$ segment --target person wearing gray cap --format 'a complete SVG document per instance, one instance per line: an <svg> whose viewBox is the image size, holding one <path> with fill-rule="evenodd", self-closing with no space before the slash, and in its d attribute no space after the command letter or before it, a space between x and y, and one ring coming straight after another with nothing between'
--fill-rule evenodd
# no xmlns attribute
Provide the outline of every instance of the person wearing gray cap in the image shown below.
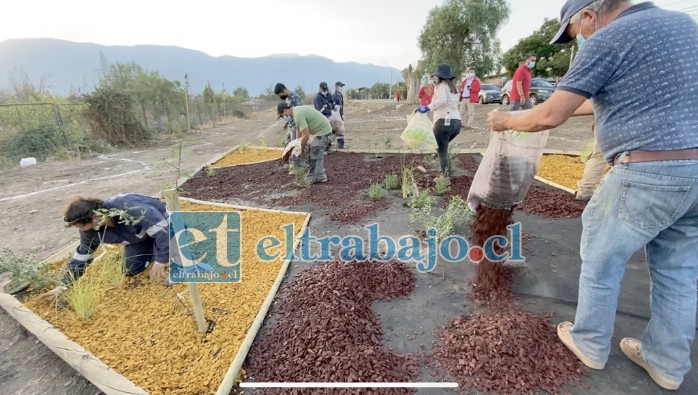
<svg viewBox="0 0 698 395"><path fill-rule="evenodd" d="M488 113L488 123L493 131L513 130L535 132L554 128L574 115L595 115L597 140L605 159L612 167L590 200L582 216L583 229L580 247L582 261L577 309L574 324L565 321L558 326L558 337L586 365L593 369L603 369L609 357L618 297L626 263L635 252L644 247L651 281L650 319L640 339L625 338L620 341L621 352L647 372L656 384L666 389L677 390L691 367L690 354L695 335L698 269L698 110L698 23L685 13L660 9L650 2L634 5L624 0L567 0L561 11L561 28L550 42L563 43L576 39L580 48L569 71L560 82L550 99L528 111L516 114L496 111Z"/></svg>

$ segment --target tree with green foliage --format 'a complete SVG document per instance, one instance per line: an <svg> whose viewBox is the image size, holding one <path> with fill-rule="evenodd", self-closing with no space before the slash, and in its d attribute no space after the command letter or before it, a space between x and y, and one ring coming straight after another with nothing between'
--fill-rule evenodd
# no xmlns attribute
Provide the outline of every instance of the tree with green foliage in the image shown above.
<svg viewBox="0 0 698 395"><path fill-rule="evenodd" d="M496 70L500 51L499 41L496 37L497 31L508 18L510 11L507 0L446 0L443 5L431 10L426 23L421 32L418 42L423 55L423 60L419 64L418 74L435 70L438 64L447 63L451 65L455 75L459 76L470 67L475 67L480 75L485 75Z"/></svg>
<svg viewBox="0 0 698 395"><path fill-rule="evenodd" d="M295 89L294 91L301 99L305 101L307 99L307 95L302 86L298 85Z"/></svg>
<svg viewBox="0 0 698 395"><path fill-rule="evenodd" d="M503 56L502 63L509 75L513 75L515 71L528 54L535 54L537 58L537 66L532 70L533 76L544 77L556 77L564 75L567 71L569 67L571 52L575 46L572 42L562 45L549 43L557 31L560 27L560 22L556 19L545 19L541 27L529 36L522 39L513 47L506 52Z"/></svg>
<svg viewBox="0 0 698 395"><path fill-rule="evenodd" d="M243 101L247 101L250 97L247 89L242 87L239 87L233 90L233 96Z"/></svg>

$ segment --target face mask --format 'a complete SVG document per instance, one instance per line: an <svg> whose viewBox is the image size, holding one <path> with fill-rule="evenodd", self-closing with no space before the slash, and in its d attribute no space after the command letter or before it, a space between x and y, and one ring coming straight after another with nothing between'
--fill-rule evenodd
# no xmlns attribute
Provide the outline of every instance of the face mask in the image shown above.
<svg viewBox="0 0 698 395"><path fill-rule="evenodd" d="M284 94L282 95L280 95L280 97L282 100L286 100L289 96Z"/></svg>
<svg viewBox="0 0 698 395"><path fill-rule="evenodd" d="M321 91L321 93L324 97L325 96L328 94L328 91Z"/></svg>
<svg viewBox="0 0 698 395"><path fill-rule="evenodd" d="M581 48L585 42L585 39L581 32L582 32L582 28L584 19L582 16L582 19L580 23L580 29L577 35L576 34L576 39L578 47L578 49L582 49Z"/></svg>
<svg viewBox="0 0 698 395"><path fill-rule="evenodd" d="M536 61L532 61L528 63L528 67L531 69L535 67Z"/></svg>
<svg viewBox="0 0 698 395"><path fill-rule="evenodd" d="M337 92L341 92L341 88L339 87L337 87L336 90Z"/></svg>
<svg viewBox="0 0 698 395"><path fill-rule="evenodd" d="M473 72L469 73L468 76L469 78L473 78L475 77L475 73Z"/></svg>

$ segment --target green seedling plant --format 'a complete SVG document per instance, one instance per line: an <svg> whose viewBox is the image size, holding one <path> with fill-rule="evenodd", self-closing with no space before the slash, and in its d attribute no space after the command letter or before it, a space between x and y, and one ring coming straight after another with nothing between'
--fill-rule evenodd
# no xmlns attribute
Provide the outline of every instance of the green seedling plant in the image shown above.
<svg viewBox="0 0 698 395"><path fill-rule="evenodd" d="M402 195L403 199L407 199L409 195L411 188L415 183L413 173L411 169L403 167L401 173L401 187Z"/></svg>
<svg viewBox="0 0 698 395"><path fill-rule="evenodd" d="M384 142L385 147L388 149L392 148L392 145L393 137L389 135L385 137Z"/></svg>
<svg viewBox="0 0 698 395"><path fill-rule="evenodd" d="M471 221L473 217L473 213L463 199L459 196L454 196L449 203L445 211L439 216L435 220L432 225L436 230L436 236L437 240L442 240L453 232L457 226L461 226Z"/></svg>
<svg viewBox="0 0 698 395"><path fill-rule="evenodd" d="M441 196L447 193L450 189L450 181L448 178L444 177L438 177L435 182L434 191L435 195L440 196Z"/></svg>
<svg viewBox="0 0 698 395"><path fill-rule="evenodd" d="M240 153L243 153L249 149L249 144L245 143L241 143L238 147L237 151Z"/></svg>
<svg viewBox="0 0 698 395"><path fill-rule="evenodd" d="M382 186L380 183L375 183L370 185L369 190L369 195L372 200L378 200L381 198Z"/></svg>
<svg viewBox="0 0 698 395"><path fill-rule="evenodd" d="M91 318L96 311L100 288L99 276L95 276L90 273L87 273L75 281L73 281L71 286L65 293L65 297L68 303L79 318L85 320Z"/></svg>
<svg viewBox="0 0 698 395"><path fill-rule="evenodd" d="M298 166L291 164L289 172L293 175L296 180L297 184L303 187L310 187L309 171L306 167L302 166Z"/></svg>
<svg viewBox="0 0 698 395"><path fill-rule="evenodd" d="M409 196L407 204L410 209L424 209L431 208L435 202L435 198L431 194L431 188L421 189L415 184L412 184L412 187Z"/></svg>
<svg viewBox="0 0 698 395"><path fill-rule="evenodd" d="M384 183L383 183L386 190L395 190L399 188L400 186L398 176L394 174L387 174L384 179Z"/></svg>
<svg viewBox="0 0 698 395"><path fill-rule="evenodd" d="M207 166L206 169L206 173L208 177L212 177L215 176L216 172L216 168L209 166Z"/></svg>

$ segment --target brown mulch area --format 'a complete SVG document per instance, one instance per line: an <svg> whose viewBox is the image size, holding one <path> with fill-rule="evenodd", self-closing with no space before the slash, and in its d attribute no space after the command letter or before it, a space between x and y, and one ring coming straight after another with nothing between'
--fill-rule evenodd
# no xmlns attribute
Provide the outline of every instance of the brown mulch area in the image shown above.
<svg viewBox="0 0 698 395"><path fill-rule="evenodd" d="M550 315L537 315L515 309L497 309L496 311L472 314L466 317L459 317L449 322L439 331L435 332L434 356L437 366L448 371L459 383L459 392L470 393L474 387L483 392L493 394L534 394L543 391L550 393L560 393L561 387L567 384L579 384L581 375L588 372L571 352L557 339L555 327L550 323Z"/></svg>
<svg viewBox="0 0 698 395"><path fill-rule="evenodd" d="M383 332L378 316L371 310L371 303L376 300L387 300L407 297L415 288L415 278L406 265L393 261L385 263L374 261L338 261L322 262L300 273L282 294L281 302L274 307L275 323L254 344L247 358L245 367L248 379L254 381L289 382L411 382L417 380L419 373L418 361L410 354L400 354L382 345ZM258 391L265 394L357 394L366 393L366 389L286 389ZM372 393L389 394L407 394L415 392L409 389L372 389Z"/></svg>
<svg viewBox="0 0 698 395"><path fill-rule="evenodd" d="M217 169L214 175L209 176L202 171L184 184L183 196L210 201L225 201L232 198L250 201L264 207L272 207L301 205L310 203L328 211L330 218L342 224L359 222L388 207L390 202L385 198L375 201L368 197L368 187L373 183L381 183L387 174L400 175L403 164L411 169L420 187L433 187L436 174L427 162L427 155L416 154L375 156L371 154L333 152L327 156L326 165L329 182L305 188L296 185L295 180L282 166L281 161L275 161ZM571 218L580 216L587 202L575 201L574 195L546 186L533 185L520 209L529 214L553 218ZM440 205L445 207L454 195L466 197L480 160L478 155L458 155L458 167L466 173L452 177L451 189L444 195ZM415 170L418 165L427 168L428 174Z"/></svg>
<svg viewBox="0 0 698 395"><path fill-rule="evenodd" d="M214 176L199 173L185 183L183 195L201 200L218 201L233 198L251 201L264 207L292 206L312 203L323 209L328 210L331 218L339 223L356 223L380 210L388 207L389 203L385 198L375 201L371 200L368 194L368 188L373 183L381 183L387 174L394 174L400 177L403 161L405 166L413 169L419 166L428 167L424 161L425 156L412 154L387 156L377 157L372 154L346 153L332 152L326 158L325 165L329 181L306 188L295 185L295 179L282 166L282 162L276 161L218 169ZM434 175L414 170L414 175L420 187L433 184Z"/></svg>

